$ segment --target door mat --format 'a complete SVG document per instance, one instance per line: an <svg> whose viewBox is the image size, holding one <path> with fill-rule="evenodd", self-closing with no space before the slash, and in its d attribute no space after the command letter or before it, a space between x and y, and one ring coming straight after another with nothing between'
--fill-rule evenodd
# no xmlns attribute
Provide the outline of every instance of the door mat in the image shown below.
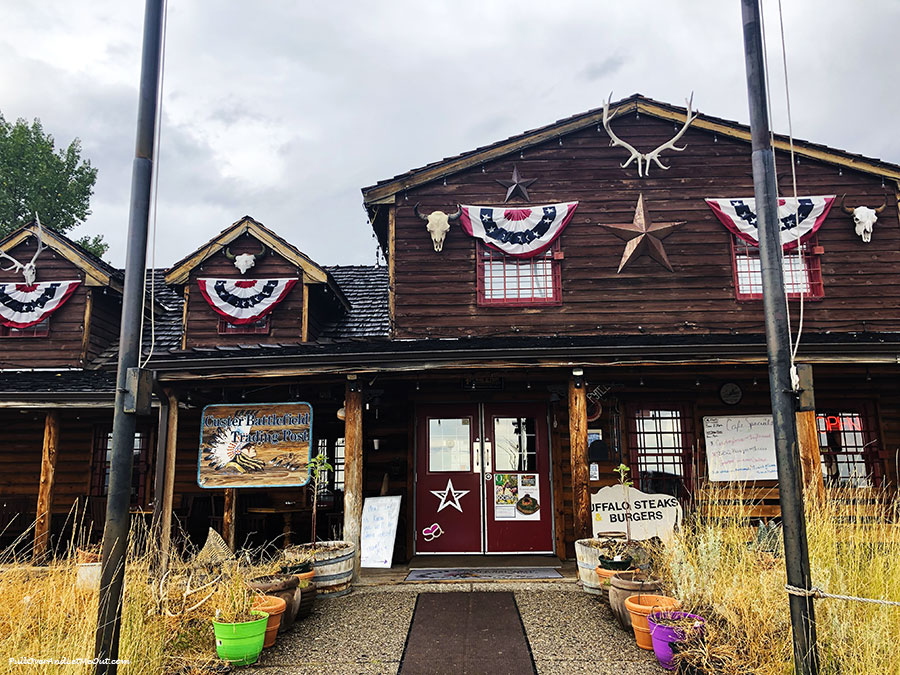
<svg viewBox="0 0 900 675"><path fill-rule="evenodd" d="M554 568L526 568L510 567L508 568L454 568L432 569L416 569L410 571L404 581L440 581L445 580L470 581L552 579L561 579L562 575Z"/></svg>
<svg viewBox="0 0 900 675"><path fill-rule="evenodd" d="M506 592L475 592L423 593L418 595L399 670L400 675L436 674L471 675L481 674L500 675L519 675L537 673L531 651L513 594Z"/></svg>

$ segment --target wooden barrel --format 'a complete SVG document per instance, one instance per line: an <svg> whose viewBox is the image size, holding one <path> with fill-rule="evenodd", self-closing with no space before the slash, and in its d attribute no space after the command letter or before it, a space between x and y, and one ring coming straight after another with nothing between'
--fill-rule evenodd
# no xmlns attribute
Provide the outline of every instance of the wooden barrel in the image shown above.
<svg viewBox="0 0 900 675"><path fill-rule="evenodd" d="M603 580L600 579L596 572L596 568L599 564L600 549L590 544L596 540L590 539L584 539L575 541L575 546L578 576L584 590L591 594L600 595L605 593L605 589L602 585Z"/></svg>
<svg viewBox="0 0 900 675"><path fill-rule="evenodd" d="M316 593L324 598L341 596L351 592L351 581L354 567L355 547L353 543L341 541L317 542L314 561Z"/></svg>

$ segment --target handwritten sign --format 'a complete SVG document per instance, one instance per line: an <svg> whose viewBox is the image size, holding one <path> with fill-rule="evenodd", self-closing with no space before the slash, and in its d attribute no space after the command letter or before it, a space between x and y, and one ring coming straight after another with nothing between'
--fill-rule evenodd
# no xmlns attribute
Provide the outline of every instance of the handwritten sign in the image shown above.
<svg viewBox="0 0 900 675"><path fill-rule="evenodd" d="M683 514L681 505L676 498L665 494L647 494L635 488L615 485L601 488L597 493L591 495L591 518L594 537L611 532L625 532L630 529L630 537L635 540L644 540L657 537L666 541L673 535L675 527L681 522Z"/></svg>
<svg viewBox="0 0 900 675"><path fill-rule="evenodd" d="M361 528L361 566L373 568L391 568L393 552L401 501L401 496L370 497L364 500Z"/></svg>
<svg viewBox="0 0 900 675"><path fill-rule="evenodd" d="M773 420L769 414L756 416L703 417L708 473L709 481L732 481L777 480L777 474Z"/></svg>
<svg viewBox="0 0 900 675"><path fill-rule="evenodd" d="M308 467L312 442L312 407L308 402L290 403L238 405L209 405L204 408L201 420L201 437L198 462L198 486L205 488L272 487L302 486L308 482Z"/></svg>

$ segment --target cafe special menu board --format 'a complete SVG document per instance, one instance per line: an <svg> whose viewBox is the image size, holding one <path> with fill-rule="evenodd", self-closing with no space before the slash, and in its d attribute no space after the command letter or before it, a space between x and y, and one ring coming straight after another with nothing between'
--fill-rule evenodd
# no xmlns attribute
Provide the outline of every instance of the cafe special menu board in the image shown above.
<svg viewBox="0 0 900 675"><path fill-rule="evenodd" d="M777 480L777 473L773 419L771 415L758 415L754 416L703 417L708 474L709 481L732 481Z"/></svg>
<svg viewBox="0 0 900 675"><path fill-rule="evenodd" d="M197 485L204 488L280 487L304 486L308 481L308 467L312 442L312 406L307 402L285 403L229 405L210 405L205 407L202 413Z"/></svg>

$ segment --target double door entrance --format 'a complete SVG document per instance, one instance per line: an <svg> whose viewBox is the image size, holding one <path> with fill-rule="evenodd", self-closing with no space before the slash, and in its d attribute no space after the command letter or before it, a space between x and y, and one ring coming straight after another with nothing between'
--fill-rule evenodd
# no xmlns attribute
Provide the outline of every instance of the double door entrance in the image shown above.
<svg viewBox="0 0 900 675"><path fill-rule="evenodd" d="M416 492L416 553L551 553L553 549L552 509L547 414L546 405L527 403L523 404L473 404L422 406L417 409Z"/></svg>

